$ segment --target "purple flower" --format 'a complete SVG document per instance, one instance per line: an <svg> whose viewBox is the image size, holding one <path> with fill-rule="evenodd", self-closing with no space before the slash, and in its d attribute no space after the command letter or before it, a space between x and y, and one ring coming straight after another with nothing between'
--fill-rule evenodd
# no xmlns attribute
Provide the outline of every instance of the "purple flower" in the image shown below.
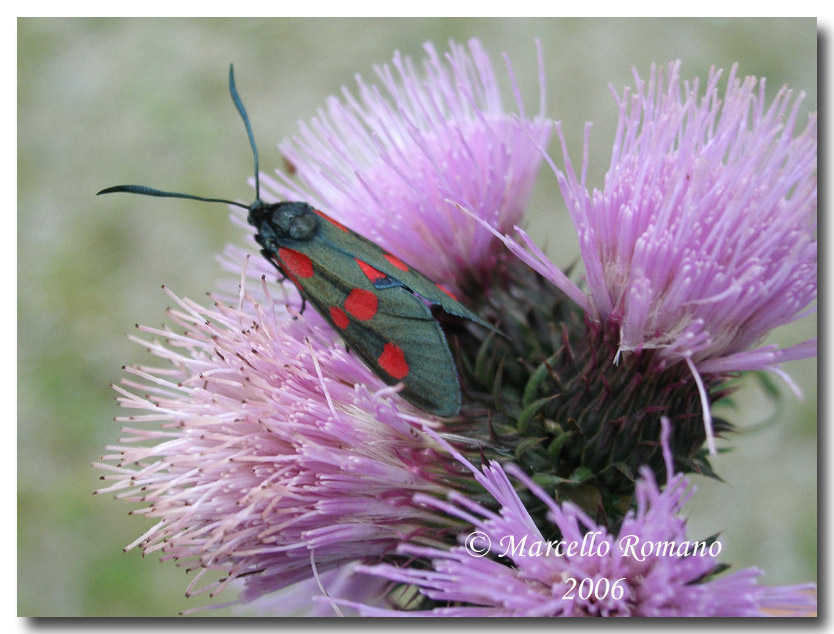
<svg viewBox="0 0 834 634"><path fill-rule="evenodd" d="M401 567L388 564L358 567L362 572L416 587L425 597L446 606L414 613L342 601L368 616L676 616L766 616L778 611L786 615L806 615L816 607L813 584L773 588L756 585L760 570L748 569L724 576L710 576L717 569L721 542L689 539L681 510L695 489L688 491L689 481L681 474L673 474L667 423L664 419L663 450L669 475L666 487L661 491L648 467L641 470L635 493L635 509L629 512L616 533L599 525L571 502L558 504L514 464L505 470L522 482L548 508L549 536L558 528L558 538L543 536L501 466L493 460L481 471L456 454L499 506L497 513L464 495L452 492L447 502L424 494L417 497L425 506L469 522L475 530L457 540L462 544L451 548L419 545L416 541L399 546L399 554L431 563L429 568L407 564Z"/></svg>
<svg viewBox="0 0 834 634"><path fill-rule="evenodd" d="M519 115L503 111L496 77L486 54L477 40L471 40L467 49L452 42L444 61L429 43L421 75L410 58L394 55L393 69L386 65L374 68L382 87L367 84L357 75L358 97L343 89L342 101L333 96L308 124L301 123L298 135L280 144L283 154L295 169L300 182L279 172L276 179L262 178L262 185L283 200L306 200L380 245L436 281L457 292L465 282L487 280L494 268L497 243L489 232L474 220L462 215L448 199L464 204L488 224L504 232L521 221L542 156L535 145L548 143L552 125L544 116L544 87L541 69L541 107L536 119L527 119L511 73Z"/></svg>
<svg viewBox="0 0 834 634"><path fill-rule="evenodd" d="M262 595L245 606L247 615L266 616L270 617L279 616L333 617L338 616L357 616L358 610L349 606L340 605L337 601L342 600L364 605L385 605L393 583L386 579L356 572L359 563L353 562L344 566L321 573L279 591Z"/></svg>
<svg viewBox="0 0 834 634"><path fill-rule="evenodd" d="M793 135L803 94L792 102L792 93L784 86L767 108L764 79L739 79L733 66L722 101L718 87L721 71L711 70L704 95L699 97L699 81L680 83L678 62L668 64L668 80L653 67L648 83L635 74L636 94L627 89L618 97L619 123L603 190L587 191L588 127L579 180L568 155L561 128L557 125L566 167L565 173L553 167L578 234L589 294L585 293L552 264L523 231L518 232L529 253L509 238L503 239L517 255L569 295L594 318L619 330L619 353L656 349L660 359L669 364L685 360L701 387L699 374L718 374L755 369L774 369L779 362L815 355L815 340L782 349L775 346L755 347L774 328L802 317L816 295L816 114L812 114L800 135Z"/></svg>
<svg viewBox="0 0 834 634"><path fill-rule="evenodd" d="M156 524L130 545L200 571L187 590L190 594L210 590L214 595L236 578L246 578L243 601L311 577L313 565L322 573L339 564L356 560L373 561L395 548L405 537L449 524L448 519L412 503L415 492L438 493L446 490L436 481L448 477L447 461L435 442L418 431L419 426L436 424L397 398L361 362L333 342L334 334L313 317L295 320L277 312L264 281L261 302L242 289L237 308L217 302L213 311L168 293L180 308L168 311L171 320L186 332L139 327L155 339L140 342L169 366L128 368L119 404L145 413L120 419L130 424L120 446L112 447L99 466L113 473L103 478L114 483L102 491L144 506L132 513L155 519ZM208 570L223 570L227 577L196 590Z"/></svg>
<svg viewBox="0 0 834 634"><path fill-rule="evenodd" d="M505 432L504 410L478 403L486 425L473 416L454 432L407 404L360 362L313 309L297 315L298 292L291 284L271 285L271 264L230 245L223 264L240 278L239 289L207 308L168 292L178 307L169 311L172 328L139 328L151 338L137 340L163 362L160 367L132 366L118 390L120 405L140 412L124 418L126 437L103 458L111 491L157 522L130 545L198 571L187 594L243 586L239 601L277 606L278 613L296 612L314 594L322 614L348 607L364 614L403 614L383 607L394 585L413 584L427 600L445 603L428 614L494 615L760 615L766 609L798 610L812 605L805 586L769 589L755 585L755 569L717 578L717 556L630 555L613 549L630 535L638 545L687 540L681 514L689 481L673 470L668 436L661 439L669 482L663 493L646 467L636 485L636 509L609 531L572 504L557 504L517 467L507 467L548 510L549 526L536 523L497 462L479 471L446 441L452 438L476 455L478 437L516 444L484 448L497 456L533 445ZM647 91L641 83L630 110L624 96L614 160L603 192L590 196L569 165L559 181L579 230L591 296L585 296L522 235L533 256L505 238L516 252L559 285L593 317L620 333L620 353L655 348L668 365L685 360L706 397L699 374L763 367L810 353L810 347L751 349L770 328L795 318L815 295L815 127L793 139L797 107L783 91L765 113L762 86L730 80L724 108L718 106L713 73L703 103L697 104L697 83L680 99L676 64L667 85L653 74ZM358 81L358 97L345 91L281 147L295 174L260 181L279 198L308 200L454 291L475 294L492 281L499 254L492 234L503 234L521 220L551 127L542 115L526 118L514 81L519 115L503 113L492 68L477 40L466 48L452 44L444 62L429 44L421 77L408 57L376 69L382 89ZM547 440L547 458L563 449L567 465L574 459L573 431L523 406L530 433L564 434ZM609 551L543 557L525 549L558 533L565 543L591 535ZM502 538L522 545L502 557L473 555L454 538L474 528L500 548ZM562 388L580 385L587 376L560 376L542 363ZM501 509L495 513L471 497L482 487ZM537 396L525 380L520 403ZM467 345L482 344L473 338L456 349L463 360ZM563 598L573 578L577 600ZM542 475L561 478L556 462ZM205 578L208 571L223 571L219 582ZM600 597L582 598L590 583ZM776 121L788 112L784 130Z"/></svg>
<svg viewBox="0 0 834 634"><path fill-rule="evenodd" d="M140 342L170 366L128 368L119 404L145 413L120 419L130 423L125 440L104 458L112 485L102 491L145 506L135 512L158 522L131 545L199 570L188 591L218 593L237 578L245 579L243 602L312 577L314 568L325 578L342 563L376 561L409 536L446 527L450 519L412 503L415 492L441 494L455 464L419 428L438 424L401 400L344 347L336 334L312 309L296 320L299 295L291 285L278 286L281 297L273 300L263 278L274 278L274 269L260 257L239 270L248 257L246 251L230 245L223 264L242 278L237 305L226 296L210 310L169 293L181 310L170 311L170 318L186 333L140 327L156 339ZM294 139L281 145L302 183L285 176L261 181L282 198L309 200L451 288L488 271L497 249L490 233L475 222L466 222L445 198L463 199L494 225L505 229L520 221L541 156L527 134L545 143L551 126L541 115L533 121L503 113L494 74L482 48L474 39L467 50L453 43L445 65L430 44L422 78L408 58L394 57L397 78L388 65L376 70L386 93L359 80L359 100L344 91L344 105L335 98ZM218 582L203 582L208 570L223 570L227 575ZM246 225L239 211L233 218Z"/></svg>

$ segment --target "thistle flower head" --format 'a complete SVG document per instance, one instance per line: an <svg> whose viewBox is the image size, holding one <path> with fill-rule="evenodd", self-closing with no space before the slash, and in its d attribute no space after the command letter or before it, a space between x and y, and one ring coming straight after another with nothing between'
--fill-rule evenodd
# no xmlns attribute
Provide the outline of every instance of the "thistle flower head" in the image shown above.
<svg viewBox="0 0 834 634"><path fill-rule="evenodd" d="M772 588L756 585L759 570L749 569L725 576L713 576L721 569L707 542L690 541L681 510L695 489L688 491L689 481L681 474L672 474L668 436L661 440L670 478L662 492L649 469L642 470L635 491L635 509L628 514L616 532L599 525L572 503L557 503L519 469L510 464L505 470L521 481L547 507L550 526L538 528L500 464L492 462L481 471L459 456L498 505L497 513L464 495L452 493L446 501L423 495L418 498L427 506L471 522L474 532L459 536L459 545L448 548L404 544L397 551L406 557L432 561L429 570L415 564L363 566L359 570L400 583L411 584L440 607L417 614L433 616L679 616L765 616L775 608L797 616L814 608L813 585ZM388 616L415 614L347 602L365 615Z"/></svg>
<svg viewBox="0 0 834 634"><path fill-rule="evenodd" d="M798 318L816 295L816 114L811 114L803 131L794 135L803 93L796 100L785 86L767 106L764 79L737 78L735 65L730 71L723 100L718 92L722 71L711 70L702 96L698 80L680 83L679 62L669 63L668 77L653 67L647 83L635 72L636 91L613 92L619 107L619 120L610 164L602 190L587 191L588 127L580 178L574 171L558 126L567 171L557 171L559 184L578 233L590 297L585 296L537 250L523 257L597 317L619 329L621 352L656 348L669 363L688 359L703 372L723 372L764 368L781 361L815 354L815 346L807 343L784 351L771 348L751 350L773 328Z"/></svg>
<svg viewBox="0 0 834 634"><path fill-rule="evenodd" d="M261 291L245 284L247 275L275 275L260 257L244 274L237 306L218 300L213 311L170 294L179 307L169 317L186 332L140 328L157 339L141 342L172 367L136 367L119 388L122 406L146 412L120 420L163 423L163 429L129 428L124 442L104 458L112 492L145 506L136 512L157 519L157 524L131 545L201 570L189 588L218 592L237 578L245 578L244 601L311 577L314 566L322 575L342 563L377 560L408 535L438 529L433 511L412 504L414 492L438 492L448 461L434 454L438 446L416 430L436 423L400 400L345 348L322 318L309 309L301 320L271 297L263 280ZM481 45L474 39L467 48L452 44L444 62L430 44L421 76L410 59L396 56L392 65L375 69L383 88L358 81L359 97L344 91L343 102L331 97L325 109L281 148L299 177L264 178L261 183L283 199L308 200L450 288L487 273L496 251L489 233L474 222L461 224L459 212L445 199L463 200L498 227L511 227L522 215L541 158L528 134L545 143L551 130L544 118L517 120L502 110L495 74ZM230 245L223 264L239 271L246 252ZM207 570L223 570L227 576L218 583L203 582ZM283 291L290 305L297 305L298 293L293 288Z"/></svg>
<svg viewBox="0 0 834 634"><path fill-rule="evenodd" d="M128 368L129 375L118 388L121 405L144 413L120 419L130 424L120 446L112 447L100 467L110 471L111 486L101 490L144 506L135 512L158 522L135 542L147 554L157 552L183 566L201 569L189 588L190 593L210 590L214 595L236 578L245 577L244 601L312 576L311 565L323 572L340 563L377 559L407 536L437 525L431 511L412 504L414 493L443 490L434 480L444 475L444 459L436 454L437 445L416 430L411 421L430 423L392 394L360 361L333 343L333 335L313 319L293 320L277 314L264 284L261 301L242 290L237 308L217 302L213 311L169 293L180 308L169 311L171 320L184 330L140 328L156 338L141 343L171 366ZM225 571L226 578L197 589L208 569ZM149 429L146 423L162 423L161 428Z"/></svg>
<svg viewBox="0 0 834 634"><path fill-rule="evenodd" d="M359 613L356 609L337 604L336 600L345 600L359 604L377 605L382 606L387 603L387 595L391 588L391 583L388 579L357 573L358 562L353 562L324 572L316 572L313 577L276 592L262 595L246 604L246 613L251 615L273 617L277 615L291 617L332 617L355 616Z"/></svg>
<svg viewBox="0 0 834 634"><path fill-rule="evenodd" d="M506 231L522 218L541 158L534 141L546 145L552 127L543 116L544 96L542 83L541 109L536 119L527 119L515 84L519 113L515 116L503 110L497 79L485 51L476 39L465 47L452 42L444 60L429 43L421 72L410 58L396 54L392 64L374 68L380 85L369 85L357 76L358 96L344 89L341 100L333 96L309 123L301 123L298 135L280 144L286 159L294 166L295 178L278 173L276 179L264 178L261 183L281 199L306 200L369 239L385 246L390 252L452 290L489 278L498 249L490 233L475 221L462 216L449 199L465 204L490 225Z"/></svg>
<svg viewBox="0 0 834 634"><path fill-rule="evenodd" d="M753 569L722 577L716 555L633 557L619 546L626 536L645 544L687 541L682 511L689 482L675 469L709 467L701 457L702 432L691 424L697 399L707 397L699 372L715 373L707 382L715 397L727 372L766 366L810 353L810 347L750 350L772 327L796 318L815 295L815 122L793 138L799 105L785 90L765 109L763 83L730 77L723 105L716 96L719 73L712 73L701 101L696 82L680 90L676 63L666 83L659 72L619 99L621 119L605 189L589 194L585 186L586 155L579 180L569 162L557 176L579 232L590 297L553 266L522 231L532 255L504 236L513 251L560 287L585 310L572 306L517 260L501 267L501 284L493 272L499 253L492 238L520 222L551 126L542 116L527 119L512 76L520 113L510 117L501 108L494 72L477 40L440 57L429 44L421 74L407 57L376 69L381 88L358 80L357 97L346 90L281 147L295 174L260 180L278 198L308 201L448 288L473 298L494 282L480 312L494 310L509 338L499 343L471 332L461 334L454 346L468 406L456 436L492 456L514 455L523 469L491 462L481 471L433 431L441 424L401 400L342 345L334 331L312 309L297 317L298 289L281 284L282 300L272 298L265 279L275 274L263 258L249 264L245 250L228 246L223 264L241 276L239 293L208 308L168 293L179 307L168 312L174 328L140 328L152 339L140 341L165 367L132 367L119 388L121 405L141 412L125 418L127 436L103 458L109 492L134 503L157 523L130 546L199 570L188 591L217 593L238 579L244 602L290 586L288 609L318 586L323 606L347 605L364 614L402 614L378 606L394 584L413 584L426 600L422 613L457 615L760 615L767 608L798 610L811 604L805 588L762 588ZM467 526L493 540L581 542L590 533L609 550L559 556L522 553L475 557L452 541ZM611 525L600 525L576 505L556 502L533 481L568 487L581 483L594 489ZM571 579L606 583L604 596L564 600ZM662 412L676 423L675 461L668 436L656 442ZM534 506L525 507L506 473L527 486ZM665 466L669 481L661 492L653 475ZM617 367L609 359L624 352L634 352ZM223 571L219 582L204 577L208 571Z"/></svg>
<svg viewBox="0 0 834 634"><path fill-rule="evenodd" d="M668 79L653 67L648 83L635 72L636 91L613 92L619 106L619 119L610 165L602 190L587 191L588 126L580 178L574 171L560 126L556 128L562 144L566 172L552 165L577 231L590 296L558 269L523 231L518 230L522 245L507 236L499 236L519 258L560 288L606 330L619 334L615 363L625 353L652 350L658 371L682 361L688 366L699 395L709 452L716 453L708 392L731 372L759 369L778 370L779 362L815 355L815 340L780 349L775 346L754 347L775 327L797 319L816 296L816 117L813 113L801 134L793 135L803 95L793 101L791 91L783 87L770 105L766 105L764 80L736 78L736 67L732 67L722 101L718 86L722 71L711 70L703 97L697 81L680 83L678 61L668 66Z"/></svg>

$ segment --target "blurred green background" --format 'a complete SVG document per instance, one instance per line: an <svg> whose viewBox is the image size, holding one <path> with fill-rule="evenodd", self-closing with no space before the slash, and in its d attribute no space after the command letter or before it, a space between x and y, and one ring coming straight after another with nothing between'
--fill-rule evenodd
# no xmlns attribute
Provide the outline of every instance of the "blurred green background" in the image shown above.
<svg viewBox="0 0 834 634"><path fill-rule="evenodd" d="M93 195L104 186L133 182L174 190L246 200L250 197L251 158L242 127L226 92L228 63L235 63L238 87L252 119L264 172L282 165L276 144L343 85L352 86L356 72L370 79L372 65L389 61L395 49L418 58L427 39L443 48L448 39L481 38L502 80L507 79L500 53L507 52L530 111L537 106L536 36L543 42L548 89L548 115L563 121L573 155L579 157L584 121L593 120L589 182L598 186L609 158L617 112L606 84L630 85L632 65L647 76L650 63L682 58L682 77L706 76L709 67L740 63L740 73L767 77L769 98L785 82L808 93L802 115L816 108L816 22L812 19L590 19L21 19L18 23L18 605L19 615L167 616L209 601L183 598L189 577L171 564L120 550L151 525L146 519L128 516L129 505L90 493L101 484L91 464L120 435L110 383L120 379L120 365L146 361L146 351L126 339L136 322L159 326L169 300L159 285L199 300L221 275L215 257L227 241L242 238L223 210L187 202ZM764 568L766 584L816 581L816 359L787 365L806 397L799 403L784 388L783 410L777 424L731 438L734 451L713 461L726 484L696 478L699 491L688 508L692 536L703 537L722 530L723 562ZM567 265L578 256L578 246L551 172L542 169L527 226L558 264ZM739 408L726 414L743 429L775 413L752 382L738 395ZM815 335L817 325L813 316L774 335L773 342L794 343Z"/></svg>

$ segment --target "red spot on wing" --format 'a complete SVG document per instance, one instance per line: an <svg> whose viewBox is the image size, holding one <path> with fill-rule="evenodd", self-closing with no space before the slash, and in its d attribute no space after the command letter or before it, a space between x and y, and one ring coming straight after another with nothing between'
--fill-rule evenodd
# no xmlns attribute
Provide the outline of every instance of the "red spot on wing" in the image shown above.
<svg viewBox="0 0 834 634"><path fill-rule="evenodd" d="M397 268L403 271L407 271L409 270L408 266L396 257L390 254L385 254L384 256L387 261L392 265Z"/></svg>
<svg viewBox="0 0 834 634"><path fill-rule="evenodd" d="M343 329L347 328L349 324L349 319L345 312L340 308L332 305L329 309L331 318L333 322L338 328Z"/></svg>
<svg viewBox="0 0 834 634"><path fill-rule="evenodd" d="M442 285L438 284L436 284L437 287L451 298L456 301L459 301L457 297L449 290Z"/></svg>
<svg viewBox="0 0 834 634"><path fill-rule="evenodd" d="M363 321L370 320L376 315L378 307L378 299L374 293L365 289L354 288L349 294L344 303L345 310L357 319Z"/></svg>
<svg viewBox="0 0 834 634"><path fill-rule="evenodd" d="M394 378L399 380L405 377L409 372L409 366L405 359L404 353L402 349L394 344L387 342L384 346L383 352L378 359L380 367L387 373Z"/></svg>
<svg viewBox="0 0 834 634"><path fill-rule="evenodd" d="M278 249L278 255L285 270L294 277L303 279L312 277L314 273L312 262L308 256L300 252L283 247Z"/></svg>
<svg viewBox="0 0 834 634"><path fill-rule="evenodd" d="M365 262L356 257L355 259L360 268L372 283L374 283L381 279L387 277L386 275Z"/></svg>
<svg viewBox="0 0 834 634"><path fill-rule="evenodd" d="M340 223L319 210L314 209L314 213L318 215L331 223L338 228L345 232L349 233L349 229Z"/></svg>

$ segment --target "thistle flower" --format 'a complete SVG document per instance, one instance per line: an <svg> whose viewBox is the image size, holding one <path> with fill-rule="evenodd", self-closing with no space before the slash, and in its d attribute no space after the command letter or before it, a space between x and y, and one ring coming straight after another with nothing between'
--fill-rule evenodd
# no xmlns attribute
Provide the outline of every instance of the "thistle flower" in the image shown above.
<svg viewBox="0 0 834 634"><path fill-rule="evenodd" d="M497 81L488 57L478 41L473 39L466 48L452 42L444 62L430 43L424 46L427 55L421 76L410 58L395 54L393 65L374 68L382 87L367 84L357 75L358 98L344 88L342 101L332 96L309 124L301 123L298 135L279 146L301 182L279 172L276 179L263 178L262 184L284 200L306 200L324 211L457 293L474 283L485 284L493 271L498 246L491 234L478 223L461 215L448 199L464 203L480 218L503 232L521 221L542 156L535 145L548 143L552 125L544 117L544 78L540 66L541 98L539 114L534 120L527 118L511 72L519 113L516 117L503 110Z"/></svg>
<svg viewBox="0 0 834 634"><path fill-rule="evenodd" d="M200 570L188 591L216 594L239 577L245 579L243 602L303 580L351 562L379 560L407 536L448 527L448 519L411 503L415 492L439 493L455 468L418 429L437 424L397 397L395 388L386 388L355 356L346 352L335 334L312 309L300 320L290 308L299 298L295 288L284 289L281 302L271 298L264 279L275 273L260 257L243 270L237 309L218 299L213 310L170 294L179 307L168 315L185 333L141 327L142 331L163 339L141 342L172 367L126 369L131 376L117 389L122 406L147 412L119 420L162 424L162 429L128 428L127 437L104 458L112 485L102 491L146 506L133 512L157 519L157 524L131 545ZM419 77L410 59L394 58L398 79L387 65L376 71L392 101L388 103L379 89L359 81L359 100L344 92L346 106L335 99L296 138L281 145L303 184L283 176L261 182L283 198L309 200L451 287L487 271L496 250L490 235L474 222L462 225L457 211L443 200L451 195L466 201L497 226L508 227L520 220L541 157L527 135L546 143L551 127L541 116L532 122L502 113L495 76L482 47L473 39L468 51L452 43L446 66L429 44L424 78ZM248 258L246 251L230 245L223 264L237 273ZM227 576L216 583L203 581L208 570L223 570ZM260 278L262 290L252 289L251 277Z"/></svg>
<svg viewBox="0 0 834 634"><path fill-rule="evenodd" d="M687 537L682 508L695 490L682 474L673 474L667 423L664 418L665 432L661 440L669 476L661 492L650 469L643 469L635 488L635 509L629 512L616 533L598 524L572 503L558 504L516 466L508 465L505 470L494 460L481 471L456 454L499 506L497 513L461 493L451 493L448 501L418 494L421 504L471 523L475 531L458 537L460 545L449 548L402 544L397 551L405 557L432 561L429 569L407 563L401 567L389 564L359 567L360 571L399 583L412 584L438 607L416 613L343 601L367 616L667 616L765 616L776 610L785 615L808 615L815 607L813 584L772 588L757 585L758 569L748 569L724 576L717 576L723 569L714 555L716 540L692 541ZM520 480L547 508L551 526L538 528L505 472Z"/></svg>
<svg viewBox="0 0 834 634"><path fill-rule="evenodd" d="M338 604L336 600L346 600L358 604L383 606L387 604L387 597L392 588L392 582L386 579L363 574L357 572L358 562L352 562L346 565L319 574L317 570L313 577L276 592L263 595L245 605L247 614L272 617L277 616L333 617L342 616L358 616L358 611L354 608Z"/></svg>
<svg viewBox="0 0 834 634"><path fill-rule="evenodd" d="M450 431L406 403L341 346L337 336L312 309L297 315L298 291L287 284L276 301L265 280L275 274L261 257L249 264L246 250L229 246L223 264L241 277L238 299L217 298L213 310L169 293L178 306L168 317L183 330L140 328L155 339L140 342L169 366L128 368L119 404L145 413L125 418L127 437L104 458L110 493L144 506L136 512L158 522L131 545L200 570L187 591L217 593L236 581L244 586L240 601L251 601L290 586L287 607L315 585L326 595L321 606L341 603L371 614L391 583L414 583L430 600L465 602L448 613L558 614L555 591L569 574L631 580L626 599L601 606L577 604L586 613L704 613L707 604L726 614L730 597L741 601L741 612L759 614L760 608L805 606L797 588L766 590L753 584L754 570L715 580L716 559L630 562L619 556L533 562L465 559L451 539L469 524L492 536L541 537L538 507L550 512L550 532L574 537L597 528L607 544L615 537L575 506L555 504L521 469L509 468L537 497L536 509L525 508L498 462L479 472L433 430ZM726 289L691 295L687 280L661 292L662 305L644 304L650 337L635 347L632 343L634 295L654 279L635 265L616 280L622 296L604 310L595 304L598 288L589 275L590 299L553 274L586 311L586 316L546 298L529 273L516 277L519 263L502 261L490 233L502 234L521 219L550 129L542 114L532 120L503 113L492 68L474 39L468 49L453 44L444 64L429 44L422 79L407 57L376 69L382 89L359 82L358 99L346 91L281 148L296 174L260 181L281 198L308 200L454 291L490 297L481 310L501 310L512 354L483 354L489 344L466 332L454 346L471 404L456 438L473 443L489 434L488 455L513 453L538 482L575 485L595 477L606 513L632 495L637 465L665 460L668 475L675 471L671 458L694 467L703 437L683 424L675 447L657 448L655 429L661 410L677 423L691 417L694 400L675 360L719 375L761 361L762 350L746 353L725 342L730 315L713 321L726 329L715 335L705 319L717 311L740 285L747 292L755 269L740 259L776 254L810 263L812 223L801 221L815 190L802 177L809 165L809 132L795 142L777 132L773 119L788 107L789 95L763 115L760 97L733 97L752 105L766 141L747 142L740 128L727 149L734 185L748 163L736 159L751 146L763 156L756 169L777 171L782 163L794 179L773 194L751 185L728 203L722 196L729 180L719 169L672 189L672 199L697 207L700 193L716 199L703 229L695 217L677 225L670 207L650 216L668 235L700 237L729 275L745 273ZM623 510L609 513L609 521L649 539L685 537L679 513L687 483L674 475L662 494L646 469L637 484L637 511L621 521ZM627 192L649 183L659 192L682 160L662 166L663 177L648 178L636 160L643 145L638 123L623 124L621 165L638 173L620 189ZM777 208L792 219L794 231L781 233L741 213L756 202L774 221ZM596 372L616 354L655 347L657 356L626 355L616 373ZM471 499L481 485L503 509L498 516ZM654 311L678 305L676 339L661 336L671 319ZM772 274L773 291L798 282L779 268L762 266ZM435 563L435 570L391 566L404 555ZM727 125L699 122L702 128L727 140ZM491 604L483 590L502 582L504 594ZM721 234L740 227L761 229L745 239ZM522 257L548 273L547 261L536 251ZM572 175L559 177L563 192L579 187ZM474 582L456 589L447 571ZM703 150L713 144L690 138L685 147ZM662 600L650 594L673 587L676 594ZM679 118L686 121L694 99L690 94ZM205 580L206 571L223 571L220 581ZM478 383L488 385L491 399L483 400ZM785 158L775 167L766 161L781 152ZM718 222L713 207L735 220ZM471 210L468 220L449 201ZM767 321L764 307L754 323ZM755 241L770 228L770 240ZM650 111L651 98L637 102Z"/></svg>
<svg viewBox="0 0 834 634"><path fill-rule="evenodd" d="M291 320L277 314L264 281L262 302L243 289L236 309L218 302L212 311L169 293L180 309L169 310L169 318L186 332L140 327L141 331L162 339L141 342L172 367L136 367L117 389L121 406L147 412L119 419L131 423L161 423L160 429L126 427L127 436L98 466L113 473L103 478L114 483L98 493L117 492L117 497L146 505L133 513L157 519L157 523L127 548L140 546L145 554L159 552L183 566L201 569L187 590L189 594L210 590L213 596L237 578L246 578L243 601L311 577L313 565L322 573L339 564L356 560L372 561L390 551L407 536L448 525L447 521L412 503L414 493L444 491L437 480L449 477L435 443L417 431L412 423L435 425L398 399L358 360L333 343L333 334L313 318ZM227 577L197 589L208 570L223 570Z"/></svg>
<svg viewBox="0 0 834 634"><path fill-rule="evenodd" d="M660 368L682 361L686 363L699 386L710 447L713 451L707 392L700 375L775 368L779 362L815 355L815 340L780 350L775 346L754 348L773 328L801 317L816 294L816 117L813 113L801 134L793 135L803 94L792 102L792 92L784 87L766 108L764 79L738 79L732 67L722 103L718 87L721 71L711 70L703 97L699 96L699 81L680 83L678 62L669 64L667 80L654 66L647 84L635 72L636 95L627 89L618 97L619 123L603 190L587 191L588 127L579 180L567 153L561 127L556 128L562 143L566 172L553 167L578 234L589 292L588 296L551 262L520 229L521 245L507 237L502 238L519 257L561 289L599 323L618 332L618 354L655 349Z"/></svg>

